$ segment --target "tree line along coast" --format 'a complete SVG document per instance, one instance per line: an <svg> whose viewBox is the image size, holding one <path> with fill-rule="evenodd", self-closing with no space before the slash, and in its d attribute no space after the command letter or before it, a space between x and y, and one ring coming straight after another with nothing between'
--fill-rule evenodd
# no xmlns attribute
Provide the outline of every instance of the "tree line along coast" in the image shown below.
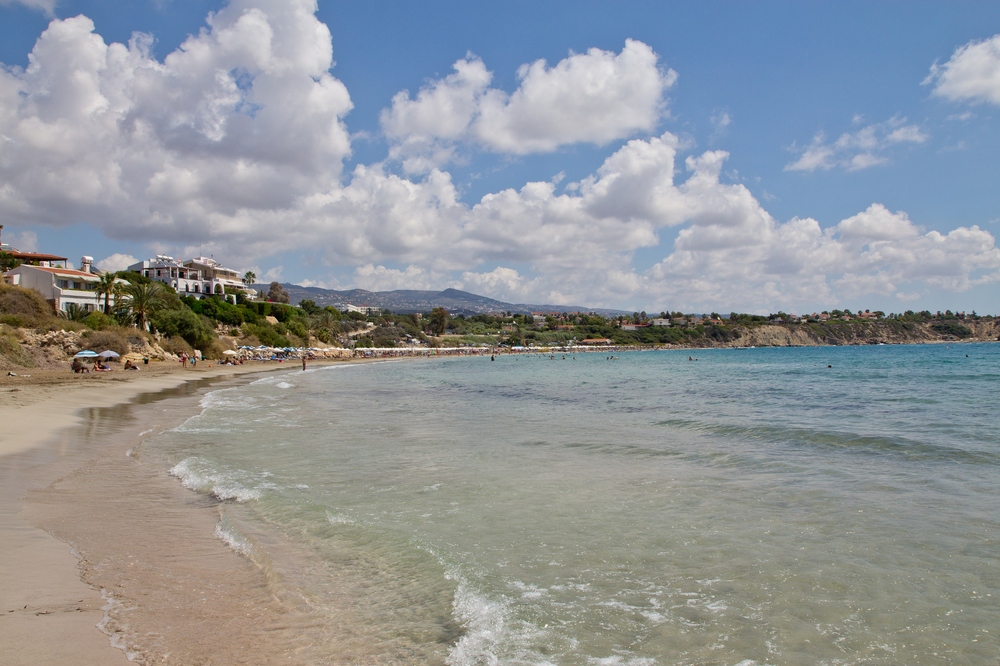
<svg viewBox="0 0 1000 666"><path fill-rule="evenodd" d="M158 361L200 352L205 359L222 359L226 351L241 347L301 348L334 347L349 349L482 346L519 349L581 345L628 347L723 347L885 344L999 340L1000 320L990 315L926 311L891 314L834 310L799 318L780 313L767 316L733 313L726 316L667 312L612 316L582 312L452 314L440 306L425 313L359 312L319 306L308 298L292 306L287 291L276 281L256 299L243 293L193 296L179 294L167 285L134 272L106 273L114 299L106 299L107 311L74 309L56 312L52 305L31 289L3 283L0 290L0 368L44 367L63 363L80 349L111 350L120 354L139 353Z"/></svg>

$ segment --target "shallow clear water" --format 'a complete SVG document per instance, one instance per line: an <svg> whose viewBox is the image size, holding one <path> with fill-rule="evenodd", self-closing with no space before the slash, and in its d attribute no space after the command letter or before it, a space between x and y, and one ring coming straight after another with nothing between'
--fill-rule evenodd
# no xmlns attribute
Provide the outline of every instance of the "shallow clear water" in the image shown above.
<svg viewBox="0 0 1000 666"><path fill-rule="evenodd" d="M1000 651L1000 489L1000 442L996 395L1000 380L1000 345L960 345L674 351L619 354L615 361L601 354L445 359L338 366L276 376L206 395L202 414L144 444L144 457L159 460L189 488L228 500L217 535L270 572L278 593L298 598L314 612L311 622L395 660L443 660L453 664L988 664ZM345 589L350 590L352 628L344 629ZM311 648L316 661L335 646L318 642Z"/></svg>

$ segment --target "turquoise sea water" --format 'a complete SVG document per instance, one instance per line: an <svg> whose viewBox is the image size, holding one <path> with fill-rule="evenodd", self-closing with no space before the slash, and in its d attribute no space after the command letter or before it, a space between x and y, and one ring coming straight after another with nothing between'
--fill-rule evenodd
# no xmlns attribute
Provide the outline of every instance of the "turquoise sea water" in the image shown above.
<svg viewBox="0 0 1000 666"><path fill-rule="evenodd" d="M303 656L313 663L364 654L389 661L437 661L452 664L994 664L1000 651L1000 444L997 391L1000 386L1000 345L959 345L673 351L571 355L396 361L288 373L206 395L201 415L143 444L144 458L159 461L190 489L226 500L217 535L266 570L277 595L303 610Z"/></svg>

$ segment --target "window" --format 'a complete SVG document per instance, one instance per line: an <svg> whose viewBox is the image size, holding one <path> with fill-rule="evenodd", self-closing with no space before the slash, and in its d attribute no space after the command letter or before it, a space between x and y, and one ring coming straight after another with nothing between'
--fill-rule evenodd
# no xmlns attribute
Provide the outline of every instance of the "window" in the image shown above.
<svg viewBox="0 0 1000 666"><path fill-rule="evenodd" d="M57 287L61 289L67 289L69 288L68 284L69 284L67 280L61 279L60 279L56 281L57 283Z"/></svg>

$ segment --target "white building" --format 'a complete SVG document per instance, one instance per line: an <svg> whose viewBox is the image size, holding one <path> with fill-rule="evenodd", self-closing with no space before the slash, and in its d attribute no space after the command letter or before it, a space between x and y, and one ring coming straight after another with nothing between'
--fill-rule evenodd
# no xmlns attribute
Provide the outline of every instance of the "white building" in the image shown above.
<svg viewBox="0 0 1000 666"><path fill-rule="evenodd" d="M104 311L105 297L97 292L97 286L100 281L100 275L90 272L90 258L85 256L81 266L87 270L81 271L70 269L23 264L3 274L6 283L31 289L37 292L58 311L66 311L69 305L73 304L89 311ZM113 310L115 298L111 295L108 302ZM119 280L120 284L128 284L123 280Z"/></svg>
<svg viewBox="0 0 1000 666"><path fill-rule="evenodd" d="M190 296L199 299L206 295L217 295L235 303L236 295L225 296L225 288L237 289L251 296L256 295L256 291L245 286L240 280L238 274L235 270L223 267L210 258L200 257L184 262L166 255L158 255L153 259L145 260L129 266L127 270L139 273L149 278L166 284L174 289L180 296Z"/></svg>
<svg viewBox="0 0 1000 666"><path fill-rule="evenodd" d="M238 271L222 266L212 258L198 257L182 263L189 269L198 270L201 274L203 282L203 293L224 294L227 288L231 291L239 291L244 293L249 297L257 296L257 292L243 283Z"/></svg>
<svg viewBox="0 0 1000 666"><path fill-rule="evenodd" d="M358 305L339 303L334 305L336 309L342 312L353 312L363 314L366 316L380 316L382 313L382 308L377 306Z"/></svg>
<svg viewBox="0 0 1000 666"><path fill-rule="evenodd" d="M153 259L145 260L129 266L128 270L145 276L153 280L161 282L173 288L180 295L190 295L200 299L204 287L200 270L185 267L180 261L166 255L158 255Z"/></svg>

